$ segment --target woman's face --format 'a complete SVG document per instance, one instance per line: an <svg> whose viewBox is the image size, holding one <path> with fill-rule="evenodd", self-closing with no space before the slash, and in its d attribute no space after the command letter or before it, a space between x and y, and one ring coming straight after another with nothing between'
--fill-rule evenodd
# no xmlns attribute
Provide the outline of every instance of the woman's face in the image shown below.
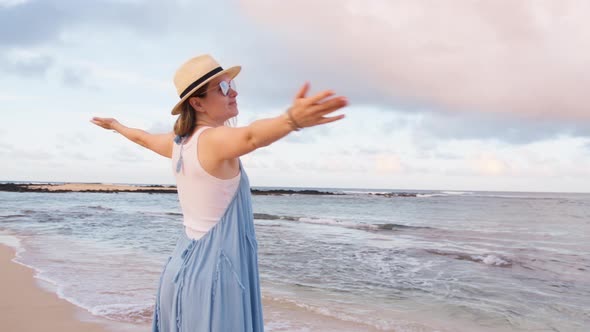
<svg viewBox="0 0 590 332"><path fill-rule="evenodd" d="M203 98L199 98L202 109L207 113L210 118L216 122L222 123L229 119L238 115L238 110L236 98L239 93L230 87L226 96L222 92L220 85L220 82L224 81L229 84L231 77L227 73L216 78L209 83L207 95Z"/></svg>

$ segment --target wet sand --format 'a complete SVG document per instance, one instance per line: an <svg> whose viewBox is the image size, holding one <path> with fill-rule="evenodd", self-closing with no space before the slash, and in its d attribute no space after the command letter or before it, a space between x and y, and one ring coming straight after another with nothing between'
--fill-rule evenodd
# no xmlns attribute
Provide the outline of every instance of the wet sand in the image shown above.
<svg viewBox="0 0 590 332"><path fill-rule="evenodd" d="M2 324L2 331L17 331L21 332L46 331L77 332L81 331L92 332L107 332L116 330L109 327L110 322L106 321L102 323L88 313L65 300L61 299L54 293L45 290L38 286L31 269L12 261L15 256L15 249L0 244L0 293L0 320Z"/></svg>

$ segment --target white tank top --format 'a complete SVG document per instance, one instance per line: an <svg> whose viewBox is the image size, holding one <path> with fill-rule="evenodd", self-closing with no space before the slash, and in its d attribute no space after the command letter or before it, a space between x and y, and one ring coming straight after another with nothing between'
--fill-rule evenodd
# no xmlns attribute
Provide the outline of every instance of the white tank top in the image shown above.
<svg viewBox="0 0 590 332"><path fill-rule="evenodd" d="M213 176L203 169L198 159L197 145L200 134L205 130L212 127L202 127L186 138L181 145L173 143L172 165L177 185L178 196L183 216L183 223L187 236L192 239L198 239L203 236L220 220L233 197L239 184L241 172L233 178L225 180ZM182 164L178 173L176 171L177 165L182 152Z"/></svg>

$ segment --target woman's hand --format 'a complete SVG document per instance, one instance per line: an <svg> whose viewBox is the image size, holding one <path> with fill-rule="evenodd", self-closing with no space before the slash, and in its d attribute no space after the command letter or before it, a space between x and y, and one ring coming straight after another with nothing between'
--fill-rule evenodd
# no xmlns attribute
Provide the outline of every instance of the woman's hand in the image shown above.
<svg viewBox="0 0 590 332"><path fill-rule="evenodd" d="M117 119L111 118L94 117L89 121L101 127L106 129L115 130L114 126L120 123L116 120Z"/></svg>
<svg viewBox="0 0 590 332"><path fill-rule="evenodd" d="M314 126L339 120L345 117L344 114L336 116L326 117L326 115L335 111L347 105L348 103L347 98L342 96L326 99L334 95L334 92L330 90L323 91L311 97L305 97L309 89L309 84L307 81L296 95L293 104L289 109L291 117L296 126L302 128Z"/></svg>

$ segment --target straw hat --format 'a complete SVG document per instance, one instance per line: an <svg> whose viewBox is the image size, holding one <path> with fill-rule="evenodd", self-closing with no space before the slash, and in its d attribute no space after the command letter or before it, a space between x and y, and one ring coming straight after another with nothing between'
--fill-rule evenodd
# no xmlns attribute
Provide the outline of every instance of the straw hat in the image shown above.
<svg viewBox="0 0 590 332"><path fill-rule="evenodd" d="M226 73L233 79L241 71L241 66L234 66L224 70L213 57L207 54L205 55L201 55L188 60L177 70L174 77L174 81L180 100L174 107L171 113L173 115L179 114L181 111L181 106L192 94L206 83L217 77Z"/></svg>

